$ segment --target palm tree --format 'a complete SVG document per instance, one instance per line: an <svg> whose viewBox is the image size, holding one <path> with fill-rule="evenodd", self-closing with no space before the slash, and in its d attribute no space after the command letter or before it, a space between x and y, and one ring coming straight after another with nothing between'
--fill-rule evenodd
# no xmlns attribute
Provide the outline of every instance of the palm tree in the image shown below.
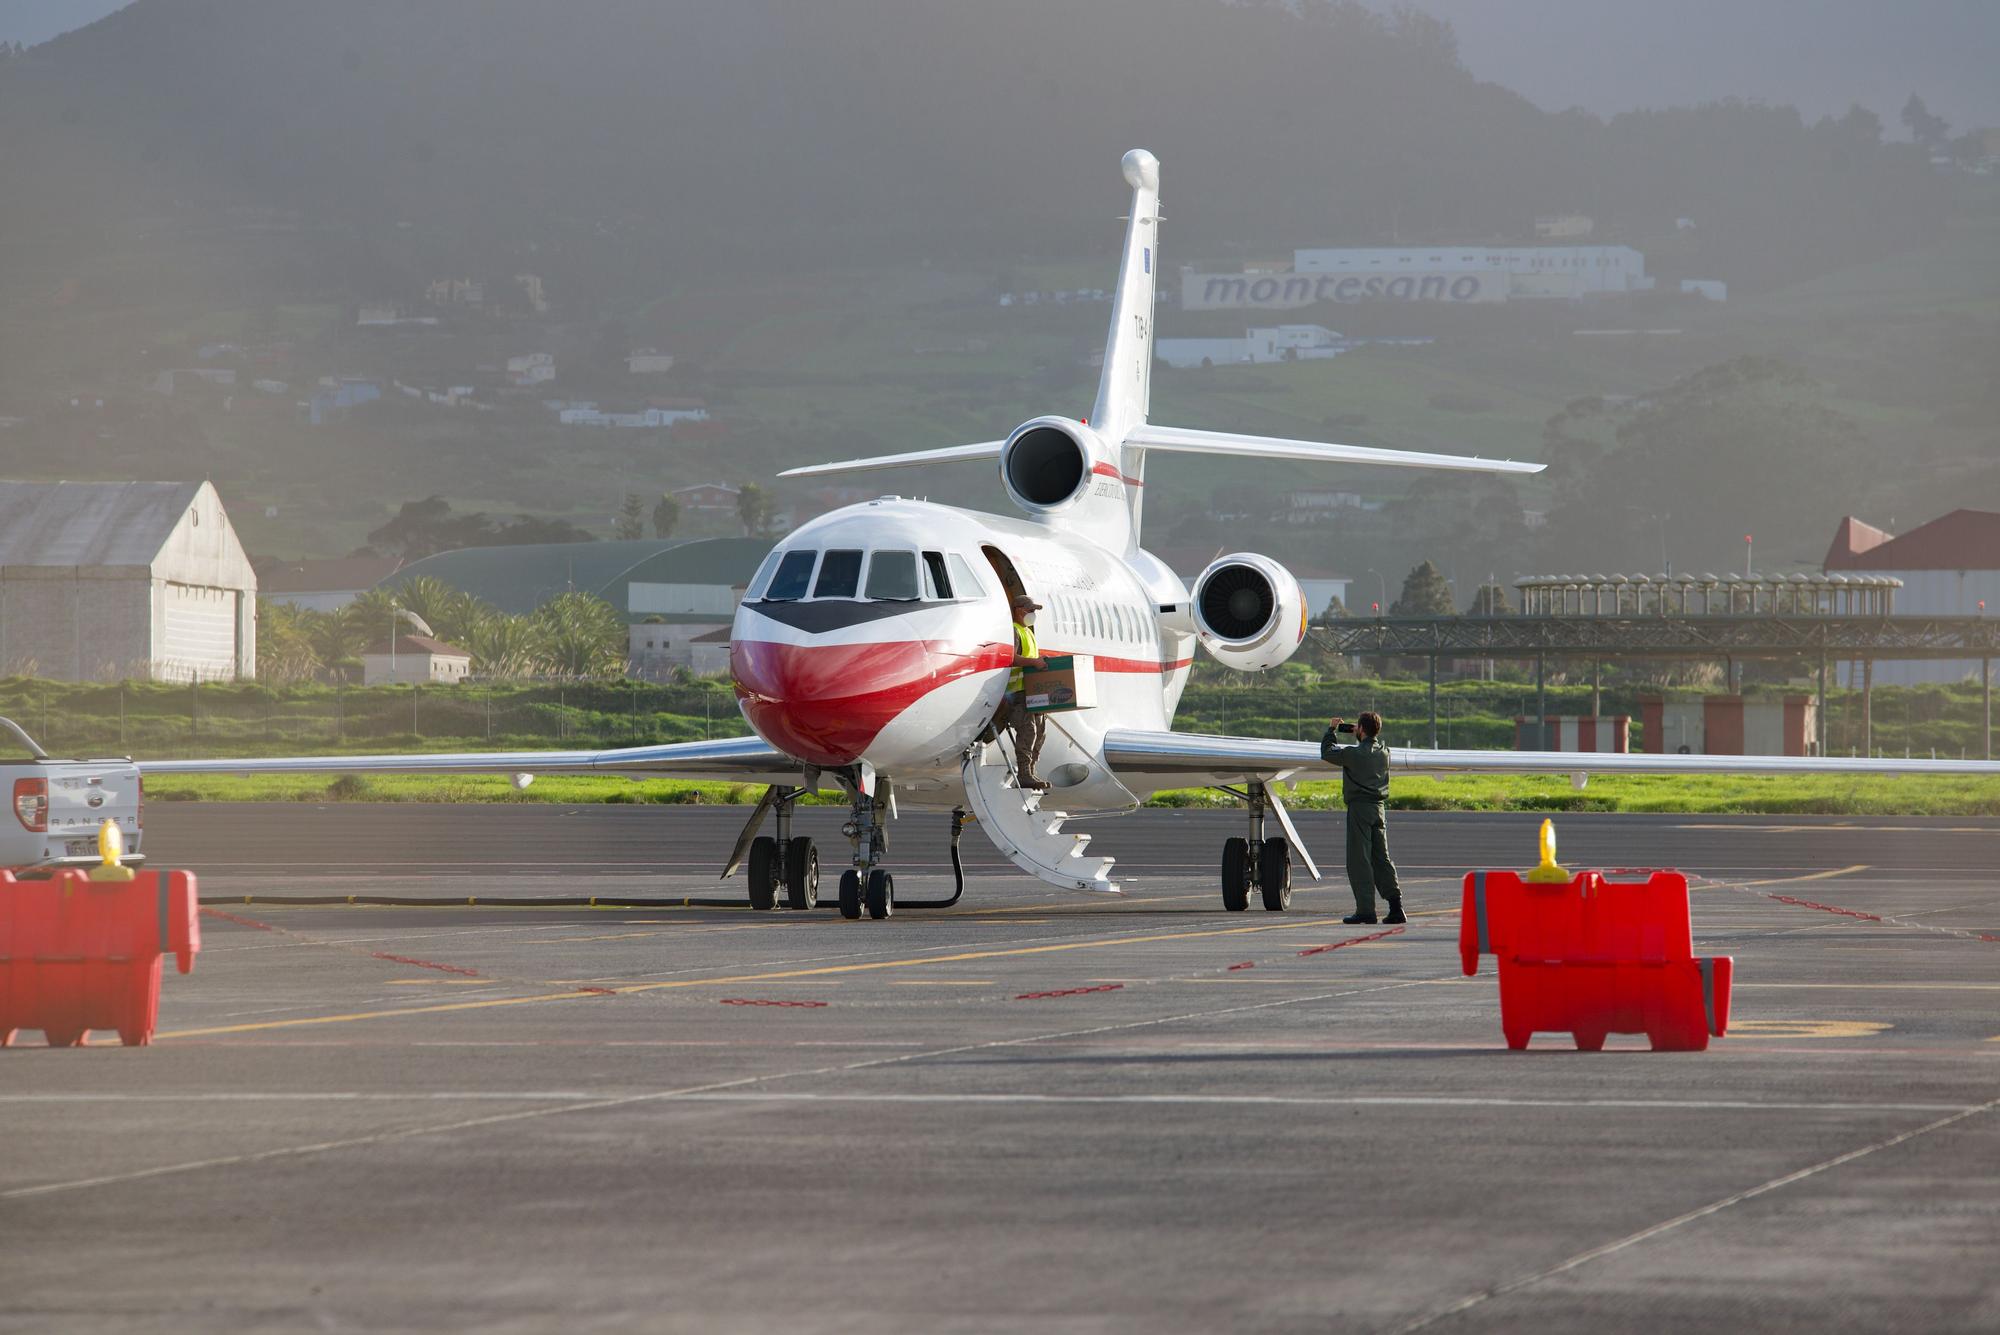
<svg viewBox="0 0 2000 1335"><path fill-rule="evenodd" d="M565 593L538 607L532 617L543 637L545 667L557 675L575 677L608 677L622 675L627 660L629 635L626 623L608 601L586 593Z"/></svg>
<svg viewBox="0 0 2000 1335"><path fill-rule="evenodd" d="M322 671L335 676L350 675L359 666L360 656L372 640L383 631L385 623L360 598L353 603L330 611L309 613L305 632Z"/></svg>
<svg viewBox="0 0 2000 1335"><path fill-rule="evenodd" d="M489 610L468 627L460 644L472 654L472 671L489 678L510 679L533 675L541 666L545 652L545 637L541 627L532 618L501 613Z"/></svg>
<svg viewBox="0 0 2000 1335"><path fill-rule="evenodd" d="M310 636L312 614L288 603L274 602L259 598L258 602L257 673L259 680L268 685L283 685L312 679L321 665Z"/></svg>

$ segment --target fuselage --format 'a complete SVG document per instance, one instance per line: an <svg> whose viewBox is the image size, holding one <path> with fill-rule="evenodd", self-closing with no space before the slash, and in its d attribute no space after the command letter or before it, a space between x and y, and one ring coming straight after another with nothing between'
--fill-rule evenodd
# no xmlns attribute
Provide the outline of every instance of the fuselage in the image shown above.
<svg viewBox="0 0 2000 1335"><path fill-rule="evenodd" d="M731 670L743 715L763 740L808 765L834 770L865 763L916 805L955 804L965 748L993 721L1015 658L1008 599L1023 591L1042 604L1034 629L1044 655L1091 655L1099 688L1097 707L1052 715L1040 764L1072 810L1117 809L1134 800L1098 759L1102 734L1112 726L1165 729L1187 679L1195 637L1175 623L1188 598L1183 582L1147 552L1116 553L1072 529L887 496L827 514L799 528L776 546L748 587L732 629Z"/></svg>

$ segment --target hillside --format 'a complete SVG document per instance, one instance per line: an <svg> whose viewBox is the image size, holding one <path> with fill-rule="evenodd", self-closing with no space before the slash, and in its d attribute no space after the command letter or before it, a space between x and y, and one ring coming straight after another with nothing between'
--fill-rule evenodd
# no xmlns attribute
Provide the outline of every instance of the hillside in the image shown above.
<svg viewBox="0 0 2000 1335"><path fill-rule="evenodd" d="M1536 455L1546 421L1578 394L1643 395L1726 356L1801 354L1832 306L1865 309L1840 279L1954 243L1952 188L1863 114L1806 125L1789 109L1736 104L1599 119L1543 112L1459 66L1448 29L1414 14L1388 21L1354 5L1225 5L1212 0L1043 0L976 8L887 0L699 5L583 0L555 9L514 0L142 0L101 22L0 66L0 423L0 469L18 476L215 476L254 549L294 554L344 552L405 499L438 492L464 507L544 513L605 530L623 492L765 475L790 462L989 437L1034 412L1087 403L1102 307L997 310L993 294L1025 286L1108 282L1122 193L1110 164L1137 142L1166 160L1167 263L1227 263L1304 244L1446 237L1518 241L1551 208L1590 212L1603 239L1645 246L1659 273L1720 277L1767 306L1758 325L1681 303L1633 313L1687 328L1672 345L1584 347L1563 316L1505 308L1438 324L1432 349L1159 378L1160 418L1373 443ZM1849 323L1849 349L1825 360L1864 425L1909 441L1921 394L1904 373L1945 339L1922 308L1886 359ZM700 398L716 421L700 432L560 429L540 397L595 399ZM329 374L475 389L479 412L390 397L310 427L296 404ZM1308 475L1291 468L1238 480L1190 465L1163 469L1157 515L1210 510L1217 485L1247 486L1268 503ZM1310 534L1268 535L1316 566L1402 563L1442 533L1401 522L1362 560ZM215 346L239 386L152 393L145 386ZM497 368L529 350L549 350L563 369L547 387L511 392ZM427 306L426 286L444 278L482 283L483 305ZM620 360L638 345L676 352L673 374L640 381ZM915 478L933 494L991 502L984 476ZM1914 429L1956 458L1978 427L1924 419ZM422 310L435 325L361 329L364 306ZM1348 333L1394 323L1380 313L1340 310ZM1339 479L1394 498L1408 479ZM1168 308L1162 333L1206 332ZM533 310L521 273L542 283L548 307ZM1985 339L1992 314L1958 312Z"/></svg>

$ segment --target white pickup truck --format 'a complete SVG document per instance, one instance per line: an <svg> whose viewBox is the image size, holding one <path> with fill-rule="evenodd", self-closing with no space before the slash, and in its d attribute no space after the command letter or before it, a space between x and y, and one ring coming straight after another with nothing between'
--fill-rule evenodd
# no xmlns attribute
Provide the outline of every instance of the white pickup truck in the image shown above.
<svg viewBox="0 0 2000 1335"><path fill-rule="evenodd" d="M143 780L131 758L69 759L50 757L24 729L10 719L0 718L0 747L5 747L7 736L28 753L28 759L0 759L0 790L10 794L10 818L0 815L0 868L27 870L90 865L99 862L98 834L104 820L114 820L124 837L126 863L142 862Z"/></svg>

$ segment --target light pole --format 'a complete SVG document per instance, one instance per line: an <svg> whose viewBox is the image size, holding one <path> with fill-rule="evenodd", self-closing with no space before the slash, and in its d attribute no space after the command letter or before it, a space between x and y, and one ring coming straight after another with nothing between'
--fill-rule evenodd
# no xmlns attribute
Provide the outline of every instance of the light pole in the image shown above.
<svg viewBox="0 0 2000 1335"><path fill-rule="evenodd" d="M392 602L390 604L391 613L389 629L390 665L390 683L397 681L397 641L399 637L397 621L406 621L426 637L434 637L435 631L417 614Z"/></svg>
<svg viewBox="0 0 2000 1335"><path fill-rule="evenodd" d="M1754 577L1753 540L1753 535L1746 533L1744 537L1746 548L1745 577Z"/></svg>
<svg viewBox="0 0 2000 1335"><path fill-rule="evenodd" d="M1378 580L1378 600L1376 604L1376 610L1378 614L1383 610L1388 601L1386 597L1386 580L1382 573L1372 568L1364 570L1364 574L1375 574Z"/></svg>

